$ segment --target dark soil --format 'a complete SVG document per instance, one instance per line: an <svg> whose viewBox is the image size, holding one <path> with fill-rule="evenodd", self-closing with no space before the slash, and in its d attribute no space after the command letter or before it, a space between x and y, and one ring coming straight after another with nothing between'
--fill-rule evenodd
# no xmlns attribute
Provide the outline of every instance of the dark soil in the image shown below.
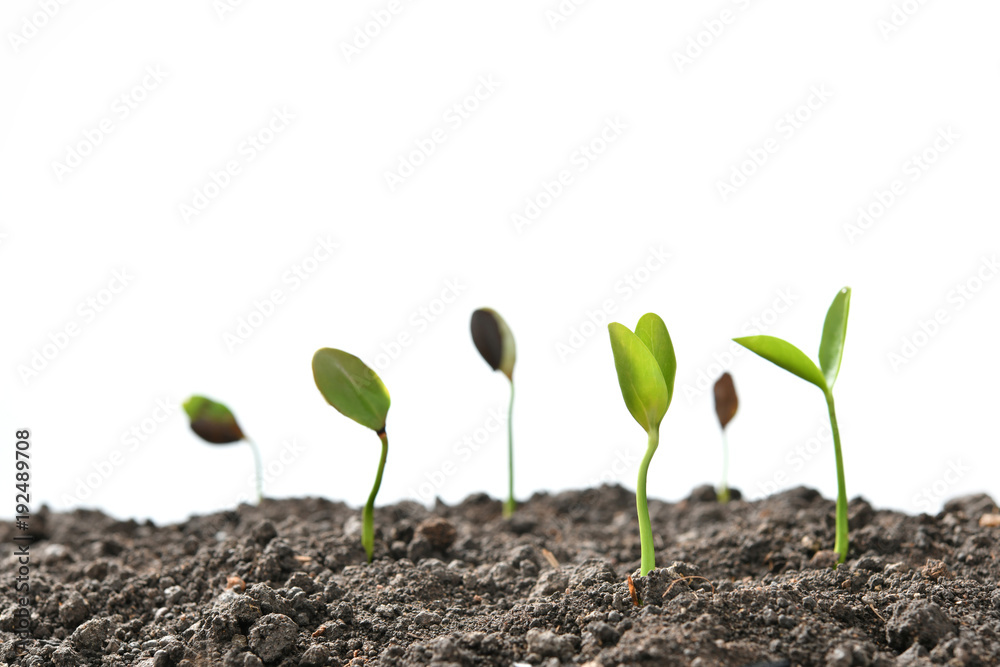
<svg viewBox="0 0 1000 667"><path fill-rule="evenodd" d="M633 494L619 487L534 496L509 523L501 518L500 502L477 495L454 507L402 503L376 511L376 561L364 564L358 510L320 499L269 501L168 526L114 520L98 512L42 513L32 519L40 539L31 546L31 639L18 647L12 584L17 564L9 554L2 562L1 663L8 665L141 665L145 667L378 665L495 666L584 664L589 667L627 665L689 666L796 665L851 666L1000 665L1000 603L997 528L995 503L983 494L952 500L937 517L874 510L860 498L851 503L851 553L846 565L830 568L834 503L801 487L761 501L718 504L711 489L701 488L680 504L650 503L660 570L638 577L640 550ZM4 525L0 537L11 546L14 527ZM634 605L627 576L632 575L641 606Z"/></svg>

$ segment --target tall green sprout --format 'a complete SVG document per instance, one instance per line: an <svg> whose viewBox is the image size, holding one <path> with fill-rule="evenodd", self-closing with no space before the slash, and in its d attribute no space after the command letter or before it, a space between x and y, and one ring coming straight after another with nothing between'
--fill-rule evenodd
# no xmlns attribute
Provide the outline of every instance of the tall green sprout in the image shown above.
<svg viewBox="0 0 1000 667"><path fill-rule="evenodd" d="M675 353L668 331L662 319L654 313L647 313L640 318L634 333L621 324L613 322L608 325L616 371L625 403L629 411L648 436L647 449L640 466L636 491L637 514L640 527L641 557L640 575L645 576L655 567L655 555L646 494L647 471L658 445L660 424L668 409L672 399L676 367Z"/></svg>
<svg viewBox="0 0 1000 667"><path fill-rule="evenodd" d="M315 382L320 392L329 404L342 414L362 425L374 430L381 442L381 455L374 485L362 513L362 544L366 552L368 562L372 562L374 551L374 532L373 517L375 500L380 487L387 457L388 443L386 432L386 418L390 403L390 396L384 384L377 374L355 356L337 349L324 348L317 351L313 357L312 366Z"/></svg>
<svg viewBox="0 0 1000 667"><path fill-rule="evenodd" d="M500 315L492 309L482 308L473 312L470 325L473 342L481 355L494 371L499 370L507 377L510 383L510 398L508 414L508 498L503 507L503 516L510 519L516 508L516 502L514 498L514 475L512 433L512 414L514 398L514 385L512 376L516 359L516 351L514 339L510 329Z"/></svg>
<svg viewBox="0 0 1000 667"><path fill-rule="evenodd" d="M826 401L833 435L838 482L838 494L836 506L836 533L834 550L838 553L840 564L846 560L849 544L847 496L840 436L836 417L833 393L833 387L839 373L845 341L851 293L851 288L845 287L836 296L828 311L824 324L819 350L819 368L800 350L784 340L770 336L753 336L732 339L736 342L782 368L822 389Z"/></svg>

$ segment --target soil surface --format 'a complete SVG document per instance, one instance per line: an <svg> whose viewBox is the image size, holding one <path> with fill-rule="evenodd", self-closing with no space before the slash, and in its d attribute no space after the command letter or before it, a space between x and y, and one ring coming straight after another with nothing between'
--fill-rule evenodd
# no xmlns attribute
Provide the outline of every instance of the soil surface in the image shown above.
<svg viewBox="0 0 1000 667"><path fill-rule="evenodd" d="M13 585L19 563L7 550L0 567L0 665L191 667L280 667L433 665L439 667L539 665L780 666L1000 665L999 521L993 500L983 495L954 499L936 517L877 511L861 498L851 502L851 549L847 564L831 568L834 502L802 487L759 501L718 504L711 488L699 488L679 504L650 501L659 569L639 578L640 545L633 494L621 487L533 496L509 522L502 519L500 501L476 495L455 506L403 503L376 510L376 561L364 563L358 510L322 499L272 500L167 526L116 520L97 512L41 513L31 519L38 539L31 547L31 639L18 646ZM14 526L3 524L0 539L13 546ZM641 606L635 605L627 579L631 574Z"/></svg>

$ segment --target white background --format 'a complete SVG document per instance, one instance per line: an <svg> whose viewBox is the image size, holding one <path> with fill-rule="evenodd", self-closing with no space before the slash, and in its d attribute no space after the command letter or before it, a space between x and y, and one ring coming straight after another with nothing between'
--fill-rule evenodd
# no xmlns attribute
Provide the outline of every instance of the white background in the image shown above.
<svg viewBox="0 0 1000 667"><path fill-rule="evenodd" d="M650 472L649 495L674 500L721 475L721 440L707 386L724 366L732 370L742 405L730 428L731 482L752 497L802 483L835 496L836 475L821 392L749 353L730 358L728 341L758 321L815 357L826 308L842 285L854 288L844 363L836 390L850 495L909 512L937 511L946 497L981 491L997 494L998 314L996 179L1000 108L996 3L790 2L620 3L559 3L375 2L45 2L6 0L0 13L0 310L3 314L2 435L12 448L15 428L32 428L33 505L99 507L115 515L171 520L228 507L251 491L252 459L244 445L215 449L196 440L180 410L167 417L156 405L200 392L228 403L273 470L265 492L274 497L318 495L359 505L366 499L378 460L378 438L326 406L311 380L310 357L320 347L340 347L375 365L391 393L389 461L378 502L506 492L506 430L497 428L473 457L455 448L506 410L507 381L478 358L467 329L471 310L489 304L504 315L517 337L516 494L586 487L604 478L631 487L646 438L621 401L605 326L585 324L611 299L612 318L631 326L647 310L665 318L679 356L676 392ZM284 299L266 319L251 313L275 289ZM250 317L259 325L237 346L225 339ZM340 245L332 257L312 263L320 237ZM210 185L231 160L241 169L222 189ZM543 193L564 169L570 183L552 200ZM399 183L386 178L411 158L420 165ZM116 294L101 291L124 269L128 284ZM859 206L882 214L856 230ZM407 342L394 358L379 357L401 334ZM783 292L793 304L780 315L769 310ZM671 255L649 271L650 247ZM315 270L299 285L288 272L304 266ZM450 283L459 287L453 303L437 302ZM268 134L276 110L293 118ZM519 228L530 199L541 211ZM86 299L103 299L102 313L90 312ZM129 429L147 430L142 441L125 439ZM438 138L429 157L413 152Z"/></svg>

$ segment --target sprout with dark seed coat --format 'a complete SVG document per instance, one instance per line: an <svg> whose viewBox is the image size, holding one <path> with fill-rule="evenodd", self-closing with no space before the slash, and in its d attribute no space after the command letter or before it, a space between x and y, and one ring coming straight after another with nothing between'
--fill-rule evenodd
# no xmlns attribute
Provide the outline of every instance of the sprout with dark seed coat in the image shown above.
<svg viewBox="0 0 1000 667"><path fill-rule="evenodd" d="M223 445L246 440L251 448L254 456L256 475L256 492L258 504L262 498L262 469L259 451L255 443L244 435L233 414L227 406L200 395L193 395L182 405L189 418L192 431L202 439L210 444Z"/></svg>
<svg viewBox="0 0 1000 667"><path fill-rule="evenodd" d="M514 397L513 371L516 358L516 350L513 335L503 318L493 309L483 308L473 312L470 325L473 341L480 354L493 370L499 370L510 380L510 398L508 414L508 498L503 507L504 518L510 518L517 507L514 498L512 428L512 412Z"/></svg>
<svg viewBox="0 0 1000 667"><path fill-rule="evenodd" d="M723 470L721 486L718 492L718 501L726 504L730 498L730 491L728 485L728 447L726 427L738 410L738 398L732 376L726 371L716 382L714 386L714 396L716 413L722 430L723 452Z"/></svg>

